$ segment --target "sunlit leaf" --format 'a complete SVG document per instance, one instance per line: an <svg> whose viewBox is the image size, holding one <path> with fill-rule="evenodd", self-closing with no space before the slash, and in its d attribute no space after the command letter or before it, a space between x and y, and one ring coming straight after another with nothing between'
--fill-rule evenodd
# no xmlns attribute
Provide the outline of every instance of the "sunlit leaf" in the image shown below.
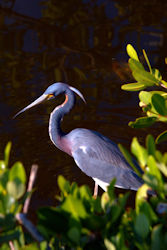
<svg viewBox="0 0 167 250"><path fill-rule="evenodd" d="M4 170L6 167L5 161L1 160L0 161L0 170Z"/></svg>
<svg viewBox="0 0 167 250"><path fill-rule="evenodd" d="M141 202L142 203L148 196L147 191L151 188L146 184L144 184L137 190L135 202L136 208L136 212L139 213L140 209Z"/></svg>
<svg viewBox="0 0 167 250"><path fill-rule="evenodd" d="M81 198L84 199L89 200L93 197L92 196L91 192L88 186L84 185L79 188Z"/></svg>
<svg viewBox="0 0 167 250"><path fill-rule="evenodd" d="M119 148L126 160L129 164L134 170L134 171L140 175L140 173L134 163L132 157L126 148L120 144L118 144L118 146Z"/></svg>
<svg viewBox="0 0 167 250"><path fill-rule="evenodd" d="M85 209L84 205L81 200L76 198L76 197L71 196L73 195L68 195L65 200L61 207L64 211L68 212L73 216L76 218L85 218L87 217L87 213Z"/></svg>
<svg viewBox="0 0 167 250"><path fill-rule="evenodd" d="M61 175L59 175L58 178L58 185L60 189L63 193L68 193L70 190L70 185L69 181L68 181Z"/></svg>
<svg viewBox="0 0 167 250"><path fill-rule="evenodd" d="M149 227L150 227L148 219L145 214L141 213L139 213L136 218L135 225L135 230L138 235L142 238L144 239L148 237L147 236L149 232Z"/></svg>
<svg viewBox="0 0 167 250"><path fill-rule="evenodd" d="M116 248L114 244L106 238L105 237L104 242L105 246L107 250L116 250Z"/></svg>
<svg viewBox="0 0 167 250"><path fill-rule="evenodd" d="M12 142L8 142L5 148L4 155L4 159L6 167L8 166L9 158L12 144L10 143Z"/></svg>
<svg viewBox="0 0 167 250"><path fill-rule="evenodd" d="M147 104L151 103L151 96L152 96L151 92L145 91L141 91L139 94L139 98L141 101L142 102L146 105L149 105Z"/></svg>
<svg viewBox="0 0 167 250"><path fill-rule="evenodd" d="M121 88L122 89L126 91L138 91L142 90L147 87L144 83L140 83L136 82L138 83L131 83L122 85Z"/></svg>
<svg viewBox="0 0 167 250"><path fill-rule="evenodd" d="M148 66L151 73L152 73L152 69L148 58L146 53L144 49L143 50L143 54Z"/></svg>
<svg viewBox="0 0 167 250"><path fill-rule="evenodd" d="M7 191L10 195L16 199L17 199L21 198L25 191L25 185L21 182L20 181L15 179L15 181L9 181L7 184Z"/></svg>
<svg viewBox="0 0 167 250"><path fill-rule="evenodd" d="M154 86L154 85L159 83L159 80L158 80L150 73L144 70L136 70L138 71L133 71L132 74L136 81L143 84L148 87L150 86Z"/></svg>
<svg viewBox="0 0 167 250"><path fill-rule="evenodd" d="M159 70L158 69L154 69L153 67L152 72L153 76L154 75L157 80L161 81L162 80L162 76Z"/></svg>
<svg viewBox="0 0 167 250"><path fill-rule="evenodd" d="M157 144L162 142L167 141L167 130L163 132L157 136L156 141Z"/></svg>
<svg viewBox="0 0 167 250"><path fill-rule="evenodd" d="M162 177L160 172L157 166L157 164L155 158L151 155L149 155L148 158L147 163L148 165L147 172L151 174L152 175L156 176L159 182L160 185L162 181Z"/></svg>
<svg viewBox="0 0 167 250"><path fill-rule="evenodd" d="M101 197L101 206L103 209L104 211L106 209L108 204L110 200L110 198L107 192L104 192Z"/></svg>
<svg viewBox="0 0 167 250"><path fill-rule="evenodd" d="M127 52L128 55L132 58L138 61L139 61L139 59L136 51L131 44L128 44L126 48Z"/></svg>
<svg viewBox="0 0 167 250"><path fill-rule="evenodd" d="M131 144L131 150L132 152L136 157L141 164L141 167L144 167L146 165L147 161L148 154L147 153L146 149L142 146L140 145L136 137L134 137Z"/></svg>
<svg viewBox="0 0 167 250"><path fill-rule="evenodd" d="M151 99L152 103L152 104L157 112L161 115L165 116L166 114L167 116L167 110L165 100L162 96L158 94L154 94Z"/></svg>
<svg viewBox="0 0 167 250"><path fill-rule="evenodd" d="M135 60L132 58L130 58L128 62L129 64L129 66L133 72L134 71L137 70L135 71L140 70L145 70L143 66L139 61Z"/></svg>
<svg viewBox="0 0 167 250"><path fill-rule="evenodd" d="M133 128L142 128L149 127L154 124L157 119L156 117L139 117L141 118L137 118L133 123L132 121L128 123L129 126Z"/></svg>
<svg viewBox="0 0 167 250"><path fill-rule="evenodd" d="M24 185L26 182L26 175L25 170L21 162L16 162L12 167L10 170L10 172L9 177L12 182L14 179L19 179Z"/></svg>
<svg viewBox="0 0 167 250"><path fill-rule="evenodd" d="M157 163L157 165L159 169L161 172L161 174L162 172L164 176L167 177L167 165L166 165L163 163Z"/></svg>

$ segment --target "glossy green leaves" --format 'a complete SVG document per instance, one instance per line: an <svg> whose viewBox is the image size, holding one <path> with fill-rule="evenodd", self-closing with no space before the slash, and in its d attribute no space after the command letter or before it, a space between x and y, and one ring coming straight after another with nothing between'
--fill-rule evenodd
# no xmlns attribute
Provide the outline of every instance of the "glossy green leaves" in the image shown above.
<svg viewBox="0 0 167 250"><path fill-rule="evenodd" d="M137 53L131 44L128 44L126 50L127 48L127 52L129 56L130 57L137 61L139 61L139 59Z"/></svg>
<svg viewBox="0 0 167 250"><path fill-rule="evenodd" d="M5 149L4 154L4 160L1 160L1 164L3 163L4 167L1 165L0 174L0 217L3 217L4 222L9 213L13 217L21 208L20 204L19 204L18 200L24 195L26 186L25 187L26 181L26 175L25 170L21 162L17 162L10 168L8 168L10 151L11 149L11 143L8 143Z"/></svg>
<svg viewBox="0 0 167 250"><path fill-rule="evenodd" d="M131 83L122 85L122 89L124 90L131 91L139 91L145 89L146 87L150 87L155 85L159 85L162 78L161 74L160 73L157 69L151 69L151 66L145 51L143 49L143 54L147 64L150 72L146 71L144 67L139 60L137 53L133 47L132 45L128 44L127 47L127 52L130 58L128 63L131 70L133 76L136 81L136 83Z"/></svg>

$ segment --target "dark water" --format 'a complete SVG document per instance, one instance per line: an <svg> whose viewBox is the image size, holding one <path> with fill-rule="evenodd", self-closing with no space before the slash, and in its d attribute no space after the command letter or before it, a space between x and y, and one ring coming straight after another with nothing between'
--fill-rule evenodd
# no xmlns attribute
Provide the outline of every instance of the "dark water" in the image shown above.
<svg viewBox="0 0 167 250"><path fill-rule="evenodd" d="M77 104L70 114L64 118L62 127L66 132L77 127L83 127L96 130L109 137L116 142L120 142L128 147L133 136L137 135L142 143L145 139L145 135L151 132L156 136L163 129L162 124L158 124L151 129L134 130L127 126L129 121L133 120L141 114L138 106L138 97L136 93L123 92L120 88L121 84L133 81L127 65L126 44L131 43L141 54L141 49L145 48L154 67L158 67L165 77L166 66L163 59L167 56L166 42L167 38L167 4L162 1L135 1L79 0L57 1L26 0L6 1L0 0L0 7L0 92L0 152L1 158L5 144L10 140L13 145L11 163L17 160L21 160L29 173L31 164L36 163L40 166L36 183L37 191L34 195L33 207L43 204L53 204L54 197L58 191L57 186L57 177L60 173L71 181L77 181L79 185L85 183L93 187L93 182L77 168L72 158L55 148L50 141L48 134L48 121L51 110L64 99L61 98L55 101L50 101L21 115L13 121L12 116L39 96L51 83L59 81L65 82L81 90L87 102L87 106L78 98Z"/></svg>

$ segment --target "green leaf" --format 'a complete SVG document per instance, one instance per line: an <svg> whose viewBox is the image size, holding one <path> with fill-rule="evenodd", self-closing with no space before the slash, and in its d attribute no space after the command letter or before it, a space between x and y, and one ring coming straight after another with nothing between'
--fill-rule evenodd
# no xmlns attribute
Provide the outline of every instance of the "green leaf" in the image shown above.
<svg viewBox="0 0 167 250"><path fill-rule="evenodd" d="M146 149L140 145L136 137L134 137L131 144L131 150L132 152L136 157L140 163L143 168L146 165L147 161L147 159L148 155Z"/></svg>
<svg viewBox="0 0 167 250"><path fill-rule="evenodd" d="M154 157L156 149L154 139L152 135L148 135L146 138L146 143L148 154L149 155L153 155Z"/></svg>
<svg viewBox="0 0 167 250"><path fill-rule="evenodd" d="M9 170L5 170L1 175L0 173L0 192L2 188L2 192L5 192L7 181L8 183L9 177Z"/></svg>
<svg viewBox="0 0 167 250"><path fill-rule="evenodd" d="M10 170L9 177L9 178L12 182L14 179L19 179L24 185L26 182L26 175L25 170L21 162L16 162L12 167Z"/></svg>
<svg viewBox="0 0 167 250"><path fill-rule="evenodd" d="M140 173L138 169L136 167L134 163L130 154L127 149L120 144L118 144L118 146L119 148L126 160L129 164L134 170L137 174L138 173L139 176L140 174Z"/></svg>
<svg viewBox="0 0 167 250"><path fill-rule="evenodd" d="M146 91L142 91L139 93L139 97L140 101L146 105L147 105L151 103L151 96L152 96L151 92Z"/></svg>
<svg viewBox="0 0 167 250"><path fill-rule="evenodd" d="M101 197L101 208L102 206L103 210L106 210L108 206L110 199L109 194L106 192L104 192Z"/></svg>
<svg viewBox="0 0 167 250"><path fill-rule="evenodd" d="M0 215L1 213L3 214L7 214L9 213L11 208L15 202L14 198L9 194L6 194L4 195L0 193Z"/></svg>
<svg viewBox="0 0 167 250"><path fill-rule="evenodd" d="M155 140L157 144L162 142L167 141L167 130L163 132L157 136L156 140Z"/></svg>
<svg viewBox="0 0 167 250"><path fill-rule="evenodd" d="M157 80L161 81L162 79L162 75L161 75L159 70L157 69L152 69L152 73L155 77Z"/></svg>
<svg viewBox="0 0 167 250"><path fill-rule="evenodd" d="M16 180L10 181L7 183L7 191L10 195L16 199L17 199L21 198L25 191L25 186L22 182L21 183L19 179L14 179Z"/></svg>
<svg viewBox="0 0 167 250"><path fill-rule="evenodd" d="M129 64L130 69L133 71L141 70L145 70L143 66L140 62L135 60L131 58L130 58L128 62Z"/></svg>
<svg viewBox="0 0 167 250"><path fill-rule="evenodd" d="M138 205L139 206L138 209L138 213L142 213L146 215L147 219L148 219L150 224L154 223L152 222L157 223L159 219L156 213L150 204L150 203L147 202L148 198L146 195L145 199L143 198Z"/></svg>
<svg viewBox="0 0 167 250"><path fill-rule="evenodd" d="M138 71L133 71L132 74L136 81L142 84L144 84L144 86L148 86L146 87L157 85L155 84L159 84L159 81L150 73L144 70L136 70Z"/></svg>
<svg viewBox="0 0 167 250"><path fill-rule="evenodd" d="M90 200L92 199L92 195L90 190L88 186L84 185L79 188L80 194L81 199Z"/></svg>
<svg viewBox="0 0 167 250"><path fill-rule="evenodd" d="M0 170L4 170L6 167L5 161L1 160L0 161Z"/></svg>
<svg viewBox="0 0 167 250"><path fill-rule="evenodd" d="M157 163L157 165L158 167L161 172L161 174L162 172L164 176L167 177L167 166L163 163Z"/></svg>
<svg viewBox="0 0 167 250"><path fill-rule="evenodd" d="M17 239L18 240L20 236L20 231L16 229L12 230L10 230L7 234L6 232L1 234L0 239L0 244L4 243L2 242L7 242L16 240Z"/></svg>
<svg viewBox="0 0 167 250"><path fill-rule="evenodd" d="M107 250L116 250L116 248L114 244L106 238L104 239L104 243L105 245Z"/></svg>
<svg viewBox="0 0 167 250"><path fill-rule="evenodd" d="M155 109L159 114L163 116L167 115L167 112L165 100L162 96L158 94L154 94L151 99L152 104Z"/></svg>
<svg viewBox="0 0 167 250"><path fill-rule="evenodd" d="M152 231L151 238L151 250L163 249L161 248L162 236L162 232L161 234L162 230L162 224L161 224L154 226L154 227Z"/></svg>
<svg viewBox="0 0 167 250"><path fill-rule="evenodd" d="M148 184L153 190L158 190L159 188L158 179L154 176L148 173L144 173L143 178L143 179L147 185Z"/></svg>
<svg viewBox="0 0 167 250"><path fill-rule="evenodd" d="M136 51L131 44L128 44L126 48L127 52L128 55L132 58L137 61L139 61L139 59Z"/></svg>
<svg viewBox="0 0 167 250"><path fill-rule="evenodd" d="M4 159L6 167L8 166L9 158L12 144L10 143L12 142L8 142L5 148L4 155Z"/></svg>
<svg viewBox="0 0 167 250"><path fill-rule="evenodd" d="M55 233L60 233L65 234L65 233L68 229L68 222L69 214L66 215L60 208L56 207L40 207L37 212L38 220L38 230L40 227L40 231L47 237L48 237L48 234L53 234L51 235L55 236Z"/></svg>
<svg viewBox="0 0 167 250"><path fill-rule="evenodd" d="M80 199L76 199L78 198L71 196L73 195L68 195L65 200L63 204L62 203L61 208L65 211L69 213L76 218L86 218L88 214L87 213L83 203Z"/></svg>
<svg viewBox="0 0 167 250"><path fill-rule="evenodd" d="M141 118L137 118L133 123L132 121L128 123L129 126L133 128L142 128L149 127L155 123L157 119L156 117L139 117Z"/></svg>
<svg viewBox="0 0 167 250"><path fill-rule="evenodd" d="M152 155L149 155L148 157L147 164L148 164L147 171L145 171L152 175L156 177L158 180L160 185L162 181L162 177L160 172L157 166L157 165L156 161Z"/></svg>
<svg viewBox="0 0 167 250"><path fill-rule="evenodd" d="M80 240L80 232L77 227L74 227L70 228L70 229L67 234L69 235L67 236L71 239L69 240L72 240L74 243L79 244Z"/></svg>
<svg viewBox="0 0 167 250"><path fill-rule="evenodd" d="M147 197L148 196L147 193L148 189L150 189L150 187L146 184L144 184L137 190L135 202L136 209L136 213L139 213L140 211L140 207L143 202Z"/></svg>
<svg viewBox="0 0 167 250"><path fill-rule="evenodd" d="M145 86L145 84L141 83L136 82L138 83L133 83L125 84L121 86L121 89L127 91L138 91L142 90L148 86Z"/></svg>
<svg viewBox="0 0 167 250"><path fill-rule="evenodd" d="M148 66L151 73L152 73L152 69L148 58L146 53L144 49L143 50L143 54Z"/></svg>
<svg viewBox="0 0 167 250"><path fill-rule="evenodd" d="M145 214L141 213L139 213L136 218L135 223L135 230L138 235L143 239L146 239L149 232L149 226L150 228L149 221L146 216Z"/></svg>
<svg viewBox="0 0 167 250"><path fill-rule="evenodd" d="M69 193L70 189L70 185L69 181L68 181L61 175L59 175L58 178L58 185L60 189L63 193Z"/></svg>

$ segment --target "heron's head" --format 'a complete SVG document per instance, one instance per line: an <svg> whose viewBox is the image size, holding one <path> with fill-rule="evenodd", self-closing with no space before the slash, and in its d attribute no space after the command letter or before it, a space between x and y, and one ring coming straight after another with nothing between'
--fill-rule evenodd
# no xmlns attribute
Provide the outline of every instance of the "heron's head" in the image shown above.
<svg viewBox="0 0 167 250"><path fill-rule="evenodd" d="M76 93L85 103L85 100L83 96L80 91L75 88L64 83L58 82L59 83L55 83L49 86L42 95L33 102L24 108L15 115L14 118L25 111L41 103L46 100L53 99L51 98L56 98L58 95L63 94L67 94L68 96L68 92L72 92Z"/></svg>

